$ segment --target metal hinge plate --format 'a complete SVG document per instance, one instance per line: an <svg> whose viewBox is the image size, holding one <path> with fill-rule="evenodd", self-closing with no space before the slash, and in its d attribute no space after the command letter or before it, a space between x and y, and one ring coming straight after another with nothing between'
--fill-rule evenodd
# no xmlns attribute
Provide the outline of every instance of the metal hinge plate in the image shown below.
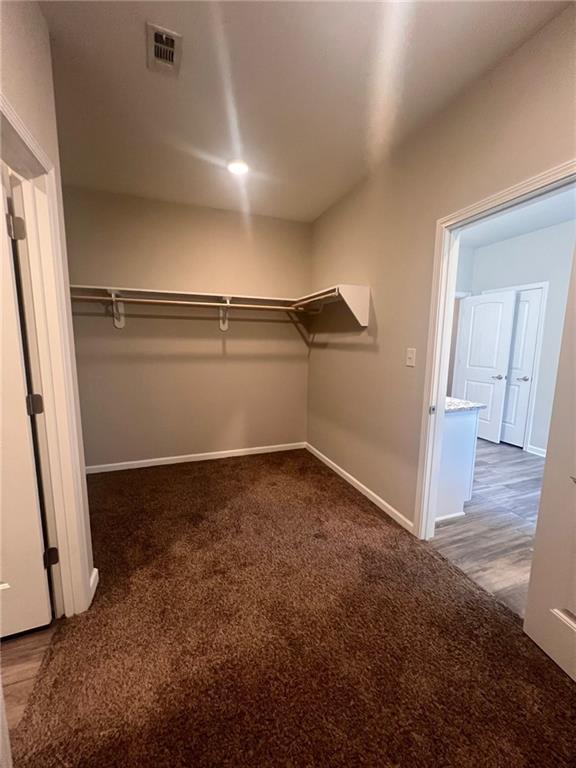
<svg viewBox="0 0 576 768"><path fill-rule="evenodd" d="M429 408L429 414L432 415L436 413L436 406L434 405L430 405Z"/></svg>
<svg viewBox="0 0 576 768"><path fill-rule="evenodd" d="M47 568L58 563L59 561L59 553L57 547L50 547L44 551L44 567Z"/></svg>
<svg viewBox="0 0 576 768"><path fill-rule="evenodd" d="M11 214L7 214L7 227L10 238L14 240L24 240L26 237L26 231L25 222L23 218L15 216Z"/></svg>
<svg viewBox="0 0 576 768"><path fill-rule="evenodd" d="M30 416L40 414L44 412L43 400L42 395L38 394L27 394L26 401L27 411Z"/></svg>

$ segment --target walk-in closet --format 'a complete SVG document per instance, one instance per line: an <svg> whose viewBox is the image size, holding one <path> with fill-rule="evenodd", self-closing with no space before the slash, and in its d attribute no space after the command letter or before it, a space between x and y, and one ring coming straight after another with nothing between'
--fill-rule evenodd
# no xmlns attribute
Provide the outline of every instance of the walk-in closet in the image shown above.
<svg viewBox="0 0 576 768"><path fill-rule="evenodd" d="M575 446L576 190L574 6L559 0L500 2L124 0L0 0L1 347L0 396L0 768L575 768L576 740Z"/></svg>

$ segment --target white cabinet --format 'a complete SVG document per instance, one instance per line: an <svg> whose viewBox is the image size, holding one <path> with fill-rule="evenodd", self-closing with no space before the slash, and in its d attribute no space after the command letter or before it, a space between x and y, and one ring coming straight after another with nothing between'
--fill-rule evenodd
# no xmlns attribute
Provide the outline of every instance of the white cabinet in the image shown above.
<svg viewBox="0 0 576 768"><path fill-rule="evenodd" d="M442 454L439 476L438 488L437 521L464 515L464 503L471 498L473 485L478 431L479 411L486 407L482 404L447 397L443 429Z"/></svg>

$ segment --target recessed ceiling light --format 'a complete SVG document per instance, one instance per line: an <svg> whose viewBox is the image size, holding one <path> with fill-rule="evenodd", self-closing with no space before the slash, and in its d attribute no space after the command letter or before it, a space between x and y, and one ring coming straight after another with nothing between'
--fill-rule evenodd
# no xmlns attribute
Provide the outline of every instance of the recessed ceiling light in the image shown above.
<svg viewBox="0 0 576 768"><path fill-rule="evenodd" d="M242 176L248 173L249 169L248 165L242 160L235 160L228 163L227 167L228 171L234 175Z"/></svg>

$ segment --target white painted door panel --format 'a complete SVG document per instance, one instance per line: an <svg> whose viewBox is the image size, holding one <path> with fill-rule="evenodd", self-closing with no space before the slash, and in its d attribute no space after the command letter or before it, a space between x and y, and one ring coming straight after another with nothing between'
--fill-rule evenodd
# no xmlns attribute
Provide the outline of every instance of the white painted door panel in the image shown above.
<svg viewBox="0 0 576 768"><path fill-rule="evenodd" d="M0 446L1 466L0 613L0 635L5 636L47 624L51 621L51 608L47 576L43 561L44 547L31 425L26 408L27 389L14 269L10 242L6 227L3 200L0 230L2 249L0 270L1 290L1 398Z"/></svg>
<svg viewBox="0 0 576 768"><path fill-rule="evenodd" d="M542 300L542 288L518 291L514 324L503 418L501 440L524 448L531 391L534 374L535 357L540 320Z"/></svg>
<svg viewBox="0 0 576 768"><path fill-rule="evenodd" d="M576 477L576 367L574 363L576 352L576 273L573 273L571 290L565 322L552 417L541 501L536 532L524 631L576 681L576 484L572 478Z"/></svg>
<svg viewBox="0 0 576 768"><path fill-rule="evenodd" d="M479 415L479 437L495 442L500 442L506 390L506 379L509 363L516 297L514 290L464 298L460 303L460 310L452 392L454 397L482 403L487 407Z"/></svg>

